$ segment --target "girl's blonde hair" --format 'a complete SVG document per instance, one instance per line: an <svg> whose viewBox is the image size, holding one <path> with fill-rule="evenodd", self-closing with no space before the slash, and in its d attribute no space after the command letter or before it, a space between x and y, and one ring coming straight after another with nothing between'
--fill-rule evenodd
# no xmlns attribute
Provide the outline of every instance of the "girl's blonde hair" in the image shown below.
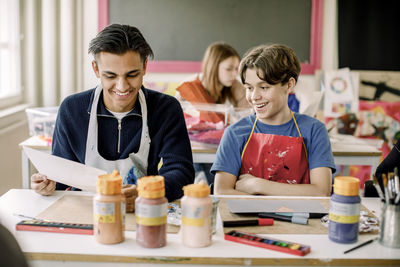
<svg viewBox="0 0 400 267"><path fill-rule="evenodd" d="M231 101L234 101L231 91L229 87L223 87L222 91L218 91L217 89L220 83L218 78L218 74L219 64L226 59L232 57L232 56L237 57L240 61L240 57L237 51L227 43L219 41L209 45L205 52L202 63L202 72L203 74L202 81L206 89L216 103L224 103L228 98L232 104L236 104Z"/></svg>

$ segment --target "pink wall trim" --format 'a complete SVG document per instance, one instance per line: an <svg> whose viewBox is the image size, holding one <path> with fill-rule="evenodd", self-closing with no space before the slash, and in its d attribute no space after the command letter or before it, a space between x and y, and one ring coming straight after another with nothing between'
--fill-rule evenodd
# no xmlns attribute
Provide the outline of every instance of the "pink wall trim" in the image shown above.
<svg viewBox="0 0 400 267"><path fill-rule="evenodd" d="M98 31L100 32L103 28L107 26L109 22L109 11L108 0L98 0Z"/></svg>
<svg viewBox="0 0 400 267"><path fill-rule="evenodd" d="M201 72L201 62L199 61L149 61L147 67L147 71L150 72L163 72L168 73L166 72L179 73L196 73Z"/></svg>
<svg viewBox="0 0 400 267"><path fill-rule="evenodd" d="M304 74L314 74L315 70L320 69L321 65L322 38L323 24L323 0L312 0L311 29L310 34L311 32L310 47L310 71L313 71L309 73L304 72Z"/></svg>
<svg viewBox="0 0 400 267"><path fill-rule="evenodd" d="M320 69L321 63L322 36L323 18L323 0L312 0L310 42L310 56L309 63L302 63L301 65L302 69L301 74L306 74L313 75L317 69ZM188 73L201 72L201 61L150 61L148 64L147 71L150 72L175 73ZM109 5L108 7L109 0L98 0L99 16L98 29L101 30L109 23L108 13Z"/></svg>

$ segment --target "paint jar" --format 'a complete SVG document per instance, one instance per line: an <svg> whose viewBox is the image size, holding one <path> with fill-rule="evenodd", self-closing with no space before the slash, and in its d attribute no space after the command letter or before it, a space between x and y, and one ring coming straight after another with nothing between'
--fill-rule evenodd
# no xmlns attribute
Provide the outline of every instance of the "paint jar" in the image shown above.
<svg viewBox="0 0 400 267"><path fill-rule="evenodd" d="M330 202L328 235L330 240L339 243L352 243L356 242L358 238L359 228L360 206L359 188L360 184L359 179L353 177L343 176L339 176L334 178L334 193L331 197Z"/></svg>
<svg viewBox="0 0 400 267"><path fill-rule="evenodd" d="M113 244L122 242L126 238L124 237L125 225L125 196L121 193L122 183L122 178L116 170L112 174L100 175L97 180L97 193L93 199L94 228L94 232L97 242L105 244Z"/></svg>
<svg viewBox="0 0 400 267"><path fill-rule="evenodd" d="M211 222L212 232L213 236L216 232L216 224L217 220L218 206L220 200L216 197L215 196L211 196L213 202L212 213Z"/></svg>
<svg viewBox="0 0 400 267"><path fill-rule="evenodd" d="M400 248L400 205L395 205L383 203L381 213L380 228L380 232L379 243L387 247L396 248Z"/></svg>
<svg viewBox="0 0 400 267"><path fill-rule="evenodd" d="M185 246L192 247L205 247L211 245L212 235L212 228L211 221L212 215L213 201L210 196L210 188L202 180L202 182L185 186L183 187L184 195L181 200L182 216L181 229L182 241Z"/></svg>
<svg viewBox="0 0 400 267"><path fill-rule="evenodd" d="M158 248L166 245L167 210L168 203L167 198L165 198L164 176L146 176L139 179L137 182L138 197L135 201L136 227L136 240L139 245L148 248Z"/></svg>

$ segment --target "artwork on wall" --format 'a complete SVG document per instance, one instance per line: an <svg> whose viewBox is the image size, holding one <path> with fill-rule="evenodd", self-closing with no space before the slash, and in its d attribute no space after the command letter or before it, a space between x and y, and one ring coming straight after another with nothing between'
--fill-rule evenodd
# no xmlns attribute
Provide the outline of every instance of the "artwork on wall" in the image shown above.
<svg viewBox="0 0 400 267"><path fill-rule="evenodd" d="M358 73L360 77L359 92L360 104L357 116L359 120L355 135L361 137L374 137L378 139L384 140L383 153L384 157L393 146L400 138L400 72L392 71L354 71L354 73Z"/></svg>
<svg viewBox="0 0 400 267"><path fill-rule="evenodd" d="M395 143L400 141L400 72L390 71L352 71L350 77L355 75L359 78L358 85L358 100L357 110L349 112L347 114L334 117L326 118L326 124L331 133L351 134L357 137L362 138L382 140L382 158L385 158ZM342 76L338 75L338 71L333 71L330 75L321 77L321 85L326 87L332 83L338 84L325 90L324 112L327 117L327 112L334 110L333 105L327 106L339 98L338 96L347 84L347 80ZM342 166L338 166L338 171L337 175L348 175L356 177L363 181L370 179L370 166L350 166L349 168ZM349 99L344 97L342 105ZM334 93L337 98L329 99ZM342 72L341 75L346 75Z"/></svg>
<svg viewBox="0 0 400 267"><path fill-rule="evenodd" d="M325 91L324 108L325 119L327 124L327 128L339 133L350 134L360 137L382 139L384 142L383 156L400 138L400 72L388 71L349 71L349 69L341 69L336 71L325 72L321 83ZM349 88L348 83L356 84L357 89L353 90L353 97L350 92L344 92ZM357 84L354 77L358 77ZM351 101L357 105L351 105ZM357 100L355 97L357 93Z"/></svg>
<svg viewBox="0 0 400 267"><path fill-rule="evenodd" d="M351 71L359 74L360 78L359 91L360 100L384 101L389 102L400 102L400 72L396 71Z"/></svg>
<svg viewBox="0 0 400 267"><path fill-rule="evenodd" d="M323 91L325 92L324 103L324 113L325 117L331 117L335 118L349 113L353 113L357 112L358 108L358 74L353 73L352 74L348 68L341 69L332 71L327 71L323 73L322 84Z"/></svg>

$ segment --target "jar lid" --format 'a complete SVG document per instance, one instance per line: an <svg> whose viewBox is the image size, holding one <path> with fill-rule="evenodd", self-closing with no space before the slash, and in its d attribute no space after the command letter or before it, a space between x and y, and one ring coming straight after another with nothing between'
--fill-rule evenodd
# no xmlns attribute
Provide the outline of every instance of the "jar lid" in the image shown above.
<svg viewBox="0 0 400 267"><path fill-rule="evenodd" d="M104 195L114 195L121 194L122 182L122 178L119 173L118 171L114 170L112 174L99 175L96 183L97 188L97 192Z"/></svg>
<svg viewBox="0 0 400 267"><path fill-rule="evenodd" d="M206 197L210 195L210 188L206 185L204 181L201 181L201 182L193 184L188 185L183 187L184 194L185 196L196 197Z"/></svg>
<svg viewBox="0 0 400 267"><path fill-rule="evenodd" d="M158 176L145 176L137 180L137 188L139 196L146 198L158 198L163 197L165 196L165 192L164 177L162 176L156 175Z"/></svg>
<svg viewBox="0 0 400 267"><path fill-rule="evenodd" d="M359 195L360 182L358 178L347 176L338 176L334 178L334 186L333 184L335 194L347 196L355 196Z"/></svg>

